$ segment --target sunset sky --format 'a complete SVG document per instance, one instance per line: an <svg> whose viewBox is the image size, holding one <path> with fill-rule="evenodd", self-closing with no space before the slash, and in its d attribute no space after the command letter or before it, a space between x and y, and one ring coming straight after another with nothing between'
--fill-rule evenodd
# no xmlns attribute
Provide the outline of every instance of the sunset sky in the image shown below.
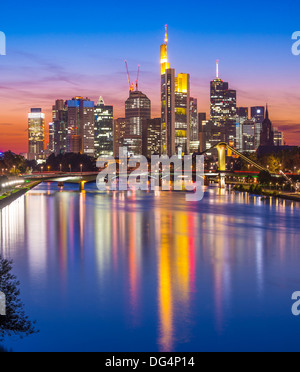
<svg viewBox="0 0 300 372"><path fill-rule="evenodd" d="M295 0L275 1L255 1L247 2L225 0L184 2L180 1L125 1L105 2L92 0L88 2L73 0L72 2L34 1L1 3L0 30L7 35L7 56L0 56L0 151L11 150L18 153L27 151L27 114L31 107L41 107L46 114L46 127L51 119L51 106L57 98L69 99L75 96L85 96L97 101L100 94L107 104L114 104L114 118L124 116L124 102L129 94L124 59L128 61L132 81L136 76L137 64L141 65L139 88L152 100L152 117L160 117L160 70L159 59L160 45L164 39L164 25L168 23L168 55L171 65L177 72L191 73L191 95L198 98L198 112L209 111L209 83L215 76L215 60L220 60L220 77L229 83L231 88L237 90L237 106L269 105L270 118L275 126L284 131L287 144L300 146L300 58L292 55L292 33L300 29L299 2Z"/></svg>

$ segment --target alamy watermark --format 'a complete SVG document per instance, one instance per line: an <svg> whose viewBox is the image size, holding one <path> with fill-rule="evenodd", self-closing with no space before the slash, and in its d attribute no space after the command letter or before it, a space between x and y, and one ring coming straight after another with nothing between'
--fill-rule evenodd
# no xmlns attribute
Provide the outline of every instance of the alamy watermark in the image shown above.
<svg viewBox="0 0 300 372"><path fill-rule="evenodd" d="M0 292L0 316L5 316L6 314L6 298L4 293L2 292Z"/></svg>
<svg viewBox="0 0 300 372"><path fill-rule="evenodd" d="M0 32L0 55L6 55L6 38L5 34L1 31Z"/></svg>
<svg viewBox="0 0 300 372"><path fill-rule="evenodd" d="M295 301L293 305L292 306L292 314L295 316L299 316L300 314L300 291L297 291L292 294L292 300Z"/></svg>
<svg viewBox="0 0 300 372"><path fill-rule="evenodd" d="M151 164L148 164L147 158L141 155L129 157L126 146L119 148L119 158L109 157L98 157L97 164L97 168L105 168L98 174L96 183L99 190L104 191L108 189L113 191L117 190L126 191L134 189L147 191L149 190L156 191L160 188L164 191L170 191L172 186L173 190L178 191L183 190L187 191L186 198L187 201L199 201L203 199L204 193L204 155L198 155L194 156L190 155L185 155L183 161L181 156L175 155L170 158L166 155L151 155ZM134 169L128 174L128 168ZM172 181L171 178L171 167L172 169Z"/></svg>
<svg viewBox="0 0 300 372"><path fill-rule="evenodd" d="M295 31L292 36L292 40L297 40L293 43L292 48L292 54L296 56L299 56L300 54L300 31Z"/></svg>

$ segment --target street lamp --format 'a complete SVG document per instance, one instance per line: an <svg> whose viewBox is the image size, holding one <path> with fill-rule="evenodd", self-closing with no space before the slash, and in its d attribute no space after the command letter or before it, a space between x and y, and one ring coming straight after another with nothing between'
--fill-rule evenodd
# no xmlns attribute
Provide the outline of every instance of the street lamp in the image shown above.
<svg viewBox="0 0 300 372"><path fill-rule="evenodd" d="M60 173L62 170L62 164L58 165L60 166Z"/></svg>
<svg viewBox="0 0 300 372"><path fill-rule="evenodd" d="M80 164L81 174L82 172L83 165L81 164Z"/></svg>
<svg viewBox="0 0 300 372"><path fill-rule="evenodd" d="M41 173L43 173L43 168L45 167L41 166Z"/></svg>
<svg viewBox="0 0 300 372"><path fill-rule="evenodd" d="M48 173L50 170L50 166L48 164Z"/></svg>
<svg viewBox="0 0 300 372"><path fill-rule="evenodd" d="M69 164L69 167L71 173L71 164Z"/></svg>
<svg viewBox="0 0 300 372"><path fill-rule="evenodd" d="M16 173L16 167L17 166L13 165L14 171L14 176Z"/></svg>

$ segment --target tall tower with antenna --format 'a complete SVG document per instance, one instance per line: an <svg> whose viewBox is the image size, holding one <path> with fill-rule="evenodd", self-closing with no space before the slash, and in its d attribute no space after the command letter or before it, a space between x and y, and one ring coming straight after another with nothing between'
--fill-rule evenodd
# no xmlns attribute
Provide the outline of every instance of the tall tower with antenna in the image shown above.
<svg viewBox="0 0 300 372"><path fill-rule="evenodd" d="M221 80L219 76L219 60L216 60L216 78L210 82L210 120L213 122L216 133L215 132L214 138L216 142L220 141L224 141L233 145L235 144L236 132L236 91L229 88L229 83ZM213 145L216 143L211 143Z"/></svg>
<svg viewBox="0 0 300 372"><path fill-rule="evenodd" d="M166 24L164 43L160 47L161 82L161 116L162 146L161 153L171 156L177 153L189 154L190 128L190 74L181 73L175 76L175 69L171 68L168 61L167 52L168 35L167 34L167 26Z"/></svg>

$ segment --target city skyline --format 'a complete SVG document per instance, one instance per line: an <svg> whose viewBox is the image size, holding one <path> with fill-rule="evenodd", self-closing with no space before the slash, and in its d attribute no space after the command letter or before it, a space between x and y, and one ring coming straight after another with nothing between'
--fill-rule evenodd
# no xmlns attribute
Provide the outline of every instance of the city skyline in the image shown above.
<svg viewBox="0 0 300 372"><path fill-rule="evenodd" d="M220 79L230 82L230 87L237 91L237 107L268 105L273 125L284 131L287 144L300 145L298 105L300 97L298 90L300 78L297 74L298 58L291 54L291 36L297 25L290 1L282 6L281 15L271 4L260 4L257 12L251 10L237 33L238 24L231 24L223 27L223 33L220 32L220 25L210 26L207 17L213 14L217 21L221 17L220 13L228 20L238 19L242 16L245 6L232 10L233 15L221 2L217 2L219 13L214 15L211 5L203 4L194 6L197 10L203 9L203 16L197 25L190 26L185 19L179 24L174 21L174 8L167 17L155 15L152 23L143 24L140 20L134 25L122 29L124 22L118 9L118 17L108 26L110 15L97 30L92 26L87 28L85 32L76 34L76 41L71 35L76 31L71 27L66 31L69 20L55 32L51 32L48 17L39 32L28 26L21 30L21 25L14 29L4 20L0 27L7 35L7 55L0 57L0 103L1 151L10 149L18 153L27 151L27 112L32 107L41 107L46 116L46 128L51 120L51 108L55 99L72 97L78 95L87 97L96 102L101 94L107 104L114 106L114 118L124 117L124 102L128 94L128 87L124 62L124 58L128 60L131 72L135 73L137 64L141 65L139 88L151 99L153 118L160 116L160 96L159 91L160 81L159 46L163 41L162 32L164 24L168 24L169 33L168 50L169 59L177 73L186 72L191 76L191 96L198 99L198 112L209 112L209 84L215 77L215 60L220 59ZM159 8L154 1L154 9L150 10L149 16ZM18 10L15 16L19 20L21 15ZM34 17L37 10L31 9ZM191 20L195 19L195 15L191 13ZM103 5L104 11L109 5ZM142 5L137 13L142 12ZM99 50L92 46L99 45Z"/></svg>

